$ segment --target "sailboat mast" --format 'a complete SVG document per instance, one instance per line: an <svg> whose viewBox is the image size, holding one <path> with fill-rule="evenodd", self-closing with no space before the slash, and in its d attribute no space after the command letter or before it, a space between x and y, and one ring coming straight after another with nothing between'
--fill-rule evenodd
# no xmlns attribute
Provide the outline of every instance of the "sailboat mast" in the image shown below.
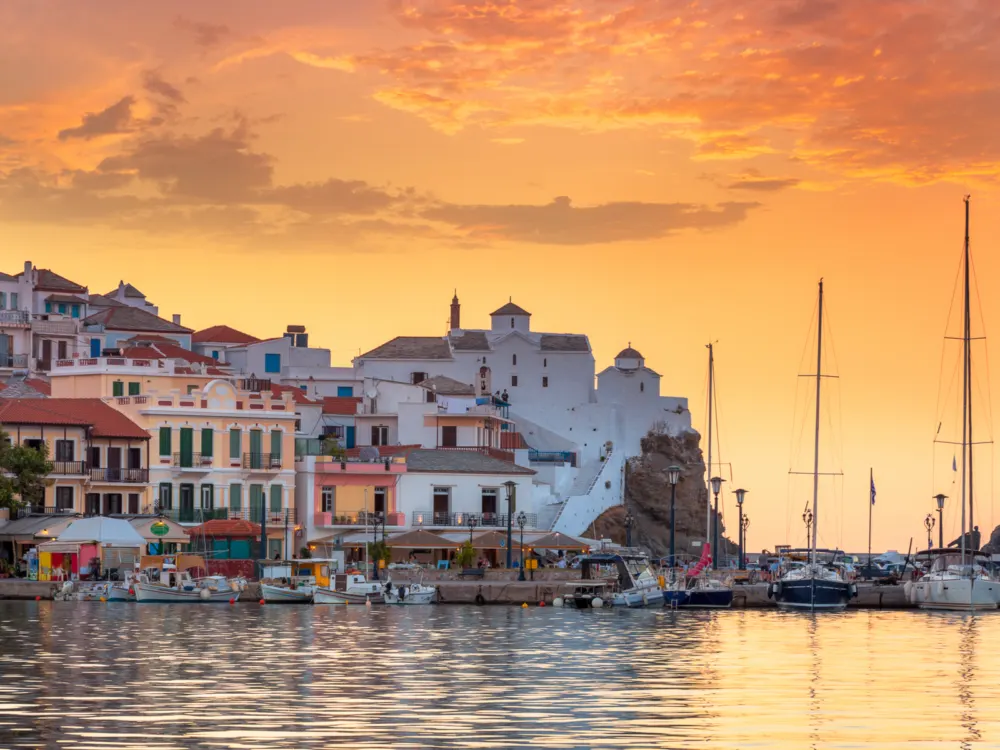
<svg viewBox="0 0 1000 750"><path fill-rule="evenodd" d="M714 382L714 355L713 344L709 343L707 347L709 351L709 372L708 395L708 438L706 480L707 493L706 510L706 545L712 538L712 496L711 487L712 465L712 437Z"/></svg>
<svg viewBox="0 0 1000 750"><path fill-rule="evenodd" d="M819 449L821 389L822 375L822 342L823 320L823 279L819 283L819 301L818 324L816 387L815 427L814 452L813 491L813 503L812 512L813 516L810 561L815 564L818 530L818 497L819 475Z"/></svg>
<svg viewBox="0 0 1000 750"><path fill-rule="evenodd" d="M970 334L971 323L970 302L969 202L971 196L965 196L964 279L963 347L963 415L962 454L963 458L962 469L962 514L961 543L962 564L964 565L967 524L966 520L967 472L971 464L970 455L971 411L970 385L971 377ZM970 487L969 495L968 518L971 525L972 518L972 495Z"/></svg>

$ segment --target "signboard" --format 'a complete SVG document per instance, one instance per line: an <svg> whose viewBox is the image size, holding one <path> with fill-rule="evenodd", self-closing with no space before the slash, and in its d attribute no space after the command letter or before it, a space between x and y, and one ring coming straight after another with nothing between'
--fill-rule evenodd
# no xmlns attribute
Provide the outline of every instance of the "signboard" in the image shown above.
<svg viewBox="0 0 1000 750"><path fill-rule="evenodd" d="M161 521L157 521L150 526L151 533L158 537L162 537L169 533L170 529L169 525Z"/></svg>
<svg viewBox="0 0 1000 750"><path fill-rule="evenodd" d="M536 570L538 567L538 560L533 558L525 560L525 569L530 570Z"/></svg>

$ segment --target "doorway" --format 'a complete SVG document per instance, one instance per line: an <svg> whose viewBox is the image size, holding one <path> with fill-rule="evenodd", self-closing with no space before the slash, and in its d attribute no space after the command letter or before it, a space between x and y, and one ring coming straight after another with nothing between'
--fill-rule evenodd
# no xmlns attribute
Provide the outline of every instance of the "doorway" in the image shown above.
<svg viewBox="0 0 1000 750"><path fill-rule="evenodd" d="M195 496L193 484L181 484L179 490L179 522L194 522L195 518Z"/></svg>

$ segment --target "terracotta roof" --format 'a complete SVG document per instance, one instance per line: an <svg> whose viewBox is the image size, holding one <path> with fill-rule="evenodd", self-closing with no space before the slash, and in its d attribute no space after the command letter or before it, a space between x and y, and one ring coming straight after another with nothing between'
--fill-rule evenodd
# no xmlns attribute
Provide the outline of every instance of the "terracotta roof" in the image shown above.
<svg viewBox="0 0 1000 750"><path fill-rule="evenodd" d="M562 351L585 352L590 351L589 343L586 335L566 334L541 334L540 347L542 351Z"/></svg>
<svg viewBox="0 0 1000 750"><path fill-rule="evenodd" d="M124 348L125 356L135 359L165 359L180 360L192 364L218 365L217 361L210 357L204 356L184 348L172 340L158 338L154 341L150 341L149 345L130 345ZM149 341L149 337L138 337L144 341Z"/></svg>
<svg viewBox="0 0 1000 750"><path fill-rule="evenodd" d="M51 394L51 389L48 383L38 380L30 379L23 377L11 377L6 382L0 381L0 399L13 399L22 398L35 399L44 398Z"/></svg>
<svg viewBox="0 0 1000 750"><path fill-rule="evenodd" d="M511 301L504 305L492 313L491 312L491 317L504 315L525 316L531 316L531 314Z"/></svg>
<svg viewBox="0 0 1000 750"><path fill-rule="evenodd" d="M35 269L37 272L37 283L34 288L38 291L49 291L83 293L87 293L87 288L61 276L48 269ZM22 277L24 272L16 274L16 278Z"/></svg>
<svg viewBox="0 0 1000 750"><path fill-rule="evenodd" d="M323 397L323 413L327 414L348 416L357 414L357 405L361 403L361 397Z"/></svg>
<svg viewBox="0 0 1000 750"><path fill-rule="evenodd" d="M195 527L186 529L187 533L193 537L255 537L259 538L261 531L260 525L243 519L213 519Z"/></svg>
<svg viewBox="0 0 1000 750"><path fill-rule="evenodd" d="M116 307L110 307L92 314L83 321L85 325L103 325L106 329L117 330L146 331L157 331L179 333L192 333L191 329L178 325L138 308L123 305Z"/></svg>
<svg viewBox="0 0 1000 750"><path fill-rule="evenodd" d="M87 300L79 296L67 294L52 294L46 297L46 301L79 304L87 304Z"/></svg>
<svg viewBox="0 0 1000 750"><path fill-rule="evenodd" d="M505 450L526 449L530 447L519 432L501 431L500 435L501 441L501 448Z"/></svg>
<svg viewBox="0 0 1000 750"><path fill-rule="evenodd" d="M640 360L644 359L641 353L629 346L616 355L615 359L635 359Z"/></svg>
<svg viewBox="0 0 1000 750"><path fill-rule="evenodd" d="M455 350L464 351L490 351L490 346L485 331L464 331L459 335L454 335L450 336L451 344Z"/></svg>
<svg viewBox="0 0 1000 750"><path fill-rule="evenodd" d="M438 395L467 396L475 396L475 390L474 386L443 375L437 375L423 380L419 384L420 386L435 391Z"/></svg>
<svg viewBox="0 0 1000 750"><path fill-rule="evenodd" d="M136 342L137 344L140 342L165 342L173 344L177 344L176 340L157 334L137 334L123 341L129 342Z"/></svg>
<svg viewBox="0 0 1000 750"><path fill-rule="evenodd" d="M532 475L537 473L530 469L471 450L429 450L421 449L410 452L407 457L407 472L414 472L497 474Z"/></svg>
<svg viewBox="0 0 1000 750"><path fill-rule="evenodd" d="M110 297L98 294L89 294L89 305L93 308L120 307L126 307L127 305L117 300Z"/></svg>
<svg viewBox="0 0 1000 750"><path fill-rule="evenodd" d="M86 398L47 398L43 399L10 399L0 405L0 423L30 425L46 425L92 427L92 435L96 437L142 439L149 440L149 433L144 429L100 399Z"/></svg>
<svg viewBox="0 0 1000 750"><path fill-rule="evenodd" d="M400 336L362 355L358 359L372 358L377 359L413 359L417 360L440 359L451 359L451 350L447 340L441 337L412 337Z"/></svg>
<svg viewBox="0 0 1000 750"><path fill-rule="evenodd" d="M279 399L283 398L283 393L287 392L291 393L296 404L315 405L319 405L323 402L311 398L303 391L297 387L271 383L271 392L272 398Z"/></svg>
<svg viewBox="0 0 1000 750"><path fill-rule="evenodd" d="M11 282L17 280L17 277L9 275L3 272L0 272L0 281L6 281Z"/></svg>
<svg viewBox="0 0 1000 750"><path fill-rule="evenodd" d="M23 382L39 393L45 396L51 396L51 383L47 381L36 378L28 378Z"/></svg>
<svg viewBox="0 0 1000 750"><path fill-rule="evenodd" d="M259 342L258 338L225 325L216 325L205 329L195 332L192 337L193 342L198 343L210 342L212 343L245 344Z"/></svg>

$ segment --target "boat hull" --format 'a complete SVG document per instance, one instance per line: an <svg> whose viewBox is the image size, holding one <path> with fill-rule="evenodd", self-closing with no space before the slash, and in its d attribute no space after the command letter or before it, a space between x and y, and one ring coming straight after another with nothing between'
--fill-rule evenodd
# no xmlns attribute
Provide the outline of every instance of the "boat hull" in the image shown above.
<svg viewBox="0 0 1000 750"><path fill-rule="evenodd" d="M187 603L194 604L227 603L231 601L237 601L240 595L240 591L213 591L206 589L179 590L150 584L137 583L132 586L135 592L136 601L142 603ZM207 595L203 597L203 591L208 591Z"/></svg>
<svg viewBox="0 0 1000 750"><path fill-rule="evenodd" d="M690 589L686 592L687 596L687 600L678 606L685 608L707 608L711 609L720 608L731 608L733 597L733 593L731 589L721 588L719 589Z"/></svg>
<svg viewBox="0 0 1000 750"><path fill-rule="evenodd" d="M428 605L433 603L435 599L436 591L424 591L413 593L408 592L402 599L394 593L385 596L385 603L388 605Z"/></svg>
<svg viewBox="0 0 1000 750"><path fill-rule="evenodd" d="M660 589L650 589L642 591L629 591L615 594L612 599L612 607L618 607L638 608L649 607L661 607L664 602L664 592Z"/></svg>
<svg viewBox="0 0 1000 750"><path fill-rule="evenodd" d="M911 581L905 584L905 591L910 603L924 609L961 611L980 610L988 611L997 609L1000 592L1000 584L993 581L982 579L961 579L957 579Z"/></svg>
<svg viewBox="0 0 1000 750"><path fill-rule="evenodd" d="M845 581L833 581L816 578L806 578L792 581L782 580L775 591L778 607L785 609L822 610L841 610L846 608L852 595L851 584Z"/></svg>
<svg viewBox="0 0 1000 750"><path fill-rule="evenodd" d="M356 593L340 592L322 588L316 588L313 593L313 603L318 604L353 605L364 605L368 600L372 604L384 604L384 596L380 593Z"/></svg>
<svg viewBox="0 0 1000 750"><path fill-rule="evenodd" d="M135 602L136 598L133 587L122 587L115 585L109 587L107 595L107 600L110 602Z"/></svg>
<svg viewBox="0 0 1000 750"><path fill-rule="evenodd" d="M667 590L663 592L663 603L665 607L674 608L683 606L688 602L689 596L688 592L685 590Z"/></svg>
<svg viewBox="0 0 1000 750"><path fill-rule="evenodd" d="M268 603L311 603L313 595L312 589L308 588L293 589L285 587L276 586L265 584L261 584L261 591L263 600Z"/></svg>

